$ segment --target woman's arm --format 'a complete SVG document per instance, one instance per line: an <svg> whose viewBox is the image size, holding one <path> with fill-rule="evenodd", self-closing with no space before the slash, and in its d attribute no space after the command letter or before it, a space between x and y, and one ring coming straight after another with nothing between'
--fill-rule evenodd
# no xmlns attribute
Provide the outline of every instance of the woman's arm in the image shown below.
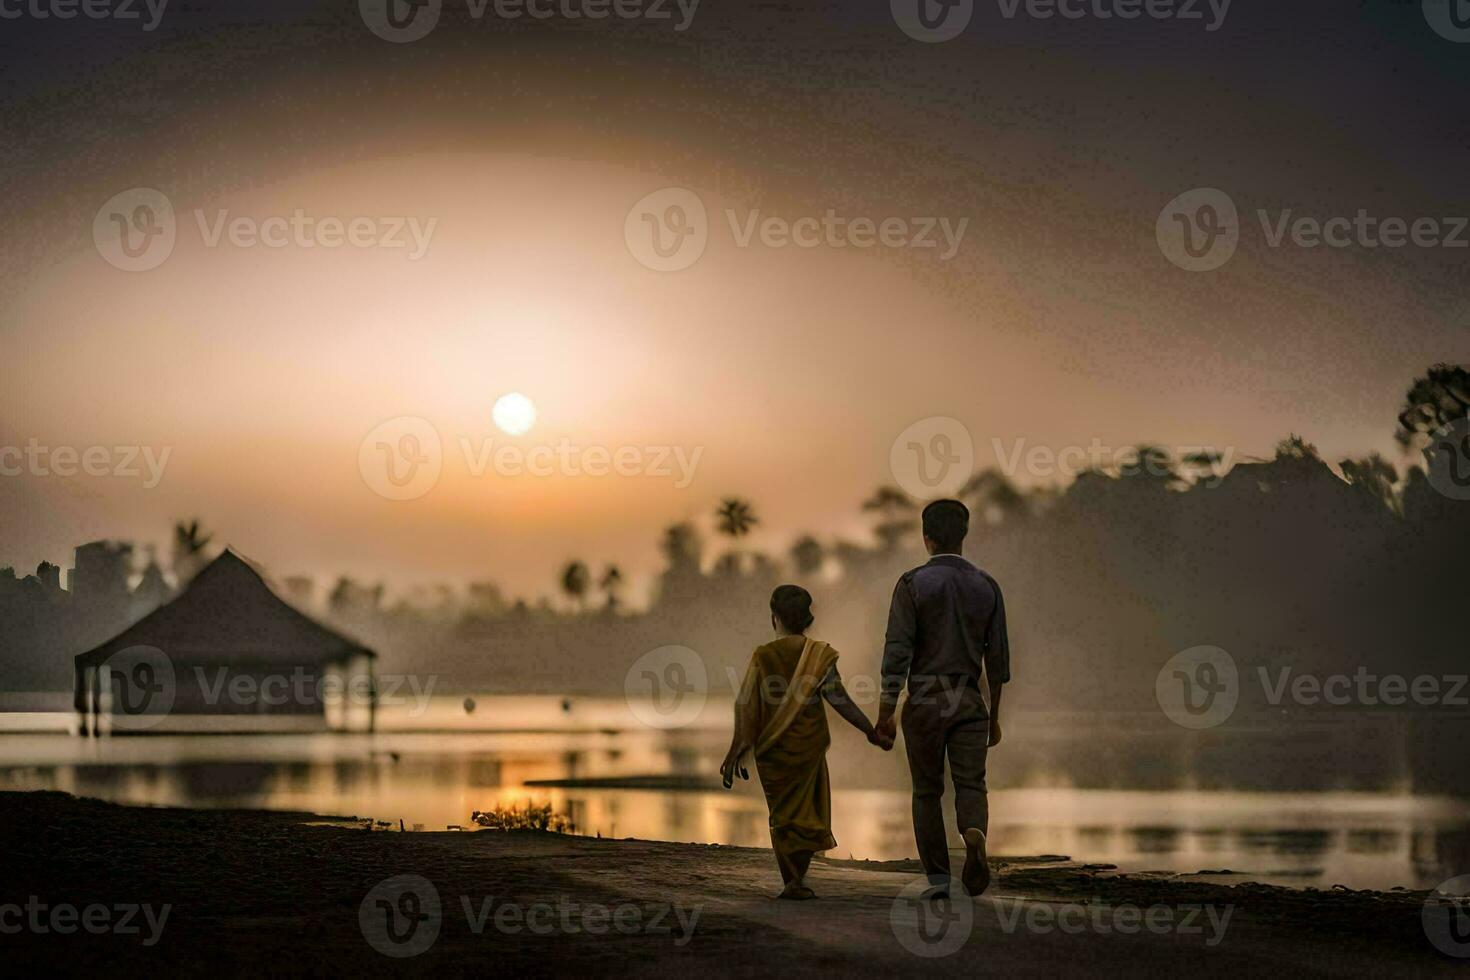
<svg viewBox="0 0 1470 980"><path fill-rule="evenodd" d="M723 785L727 789L732 787L734 779L737 774L743 779L749 780L748 770L741 765L742 758L751 747L741 743L738 736L734 739L720 769Z"/></svg>
<svg viewBox="0 0 1470 980"><path fill-rule="evenodd" d="M821 691L823 698L836 710L838 714L865 735L870 743L880 746L886 751L892 748L893 742L880 735L860 708L852 701L841 680L834 666L823 684Z"/></svg>
<svg viewBox="0 0 1470 980"><path fill-rule="evenodd" d="M759 669L753 656L734 706L734 728L731 744L720 770L724 787L730 789L737 774L743 779L749 780L748 772L741 764L742 757L752 749L759 723L760 706L757 700L759 684Z"/></svg>

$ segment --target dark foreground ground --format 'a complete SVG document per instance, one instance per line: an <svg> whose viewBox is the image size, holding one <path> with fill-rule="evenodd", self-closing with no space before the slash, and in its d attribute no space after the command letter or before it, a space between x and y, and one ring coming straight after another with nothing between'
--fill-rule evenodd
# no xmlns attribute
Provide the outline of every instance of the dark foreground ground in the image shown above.
<svg viewBox="0 0 1470 980"><path fill-rule="evenodd" d="M1010 859L984 897L951 905L908 901L919 881L909 863L822 862L811 876L820 900L803 903L772 902L778 884L769 852L729 847L592 839L532 832L392 833L311 823L305 815L128 808L52 793L0 793L0 969L11 975L58 971L106 976L153 974L407 975L634 974L697 976L806 974L877 975L1448 975L1470 964L1436 952L1420 920L1425 894L1288 890L1249 884L1230 886L1150 876L1122 876L1057 860Z"/></svg>

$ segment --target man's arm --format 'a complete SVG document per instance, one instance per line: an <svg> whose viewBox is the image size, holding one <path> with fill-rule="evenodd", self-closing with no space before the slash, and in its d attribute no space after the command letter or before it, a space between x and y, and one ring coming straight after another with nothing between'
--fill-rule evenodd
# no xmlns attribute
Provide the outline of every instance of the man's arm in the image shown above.
<svg viewBox="0 0 1470 980"><path fill-rule="evenodd" d="M901 577L896 585L891 602L882 665L881 693L877 731L889 739L895 738L896 726L894 716L898 700L907 679L913 655L916 633L916 611L911 588L906 577Z"/></svg>
<svg viewBox="0 0 1470 980"><path fill-rule="evenodd" d="M1000 714L1003 685L1010 680L1010 654L1003 596L998 584L991 578L990 582L995 594L995 607L985 638L985 670L989 694L990 728L988 745L994 746L1002 740Z"/></svg>

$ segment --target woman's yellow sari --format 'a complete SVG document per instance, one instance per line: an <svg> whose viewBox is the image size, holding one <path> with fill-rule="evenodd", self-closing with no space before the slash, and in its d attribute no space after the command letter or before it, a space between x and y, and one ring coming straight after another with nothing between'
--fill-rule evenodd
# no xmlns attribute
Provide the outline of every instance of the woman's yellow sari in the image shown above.
<svg viewBox="0 0 1470 980"><path fill-rule="evenodd" d="M768 805L772 843L784 877L791 868L791 855L828 850L837 846L831 831L830 785L825 757L830 738L820 689L834 668L838 655L828 644L798 635L781 638L755 649L736 704L736 726L740 743L753 746L757 769Z"/></svg>

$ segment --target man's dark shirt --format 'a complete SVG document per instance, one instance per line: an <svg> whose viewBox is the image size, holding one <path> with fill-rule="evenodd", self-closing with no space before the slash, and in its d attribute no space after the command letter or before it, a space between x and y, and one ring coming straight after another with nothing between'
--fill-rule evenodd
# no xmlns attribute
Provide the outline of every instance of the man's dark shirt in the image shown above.
<svg viewBox="0 0 1470 980"><path fill-rule="evenodd" d="M940 555L901 576L895 588L890 609L882 668L882 692L885 700L896 701L906 681L942 676L963 676L978 685L983 670L991 683L1004 683L1010 680L1009 652L1004 606L1000 587L993 578L959 555Z"/></svg>

